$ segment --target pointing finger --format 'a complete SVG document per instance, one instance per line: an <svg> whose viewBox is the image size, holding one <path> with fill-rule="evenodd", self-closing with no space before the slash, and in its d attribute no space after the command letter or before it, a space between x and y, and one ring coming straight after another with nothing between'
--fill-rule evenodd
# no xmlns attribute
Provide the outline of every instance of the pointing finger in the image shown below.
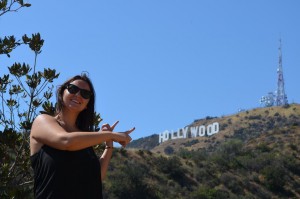
<svg viewBox="0 0 300 199"><path fill-rule="evenodd" d="M113 131L115 127L119 122L120 121L116 121L111 127L111 131Z"/></svg>
<svg viewBox="0 0 300 199"><path fill-rule="evenodd" d="M125 132L127 135L128 135L135 130L135 127Z"/></svg>

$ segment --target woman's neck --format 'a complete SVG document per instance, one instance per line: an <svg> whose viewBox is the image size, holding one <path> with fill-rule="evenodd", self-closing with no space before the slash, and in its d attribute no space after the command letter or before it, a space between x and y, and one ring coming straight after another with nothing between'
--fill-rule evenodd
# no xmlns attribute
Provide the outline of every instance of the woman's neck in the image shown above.
<svg viewBox="0 0 300 199"><path fill-rule="evenodd" d="M78 114L73 112L67 111L63 109L56 117L57 121L63 126L61 127L64 127L66 131L73 131L77 129L76 122L76 120L78 116Z"/></svg>

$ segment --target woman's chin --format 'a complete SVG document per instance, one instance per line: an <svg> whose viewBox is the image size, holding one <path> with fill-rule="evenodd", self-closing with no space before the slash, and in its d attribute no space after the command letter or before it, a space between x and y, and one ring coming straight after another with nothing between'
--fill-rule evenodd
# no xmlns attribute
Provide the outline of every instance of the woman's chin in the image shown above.
<svg viewBox="0 0 300 199"><path fill-rule="evenodd" d="M83 108L79 105L77 105L69 104L68 107L69 110L73 111L80 112L84 110L84 108Z"/></svg>

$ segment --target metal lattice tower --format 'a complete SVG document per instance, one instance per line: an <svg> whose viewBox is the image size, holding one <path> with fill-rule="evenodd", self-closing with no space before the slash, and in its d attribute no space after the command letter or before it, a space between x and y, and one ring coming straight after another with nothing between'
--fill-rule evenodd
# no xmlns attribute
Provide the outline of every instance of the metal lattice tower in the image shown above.
<svg viewBox="0 0 300 199"><path fill-rule="evenodd" d="M275 105L280 106L288 104L287 95L286 97L284 86L283 70L282 67L282 51L281 39L278 41L280 42L279 51L279 62L277 72L278 76L277 85L277 89L275 95Z"/></svg>
<svg viewBox="0 0 300 199"><path fill-rule="evenodd" d="M282 48L281 39L278 41L280 42L279 49L279 61L277 71L278 76L277 83L277 90L274 92L269 92L266 96L262 96L261 100L260 98L260 103L267 107L276 106L280 106L287 105L288 103L287 97L285 93L284 84L283 72L282 65Z"/></svg>

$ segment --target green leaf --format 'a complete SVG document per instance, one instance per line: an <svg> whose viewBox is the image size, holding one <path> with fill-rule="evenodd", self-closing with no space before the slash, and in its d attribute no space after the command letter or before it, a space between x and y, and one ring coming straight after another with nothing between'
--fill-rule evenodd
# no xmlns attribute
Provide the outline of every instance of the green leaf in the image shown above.
<svg viewBox="0 0 300 199"><path fill-rule="evenodd" d="M9 57L10 57L9 53L15 48L21 44L17 41L16 40L14 36L7 36L5 37L3 38L5 39L1 39L0 37L0 54L5 54Z"/></svg>
<svg viewBox="0 0 300 199"><path fill-rule="evenodd" d="M22 36L22 39L25 44L28 44L31 40L32 39L28 38L28 36L26 34Z"/></svg>
<svg viewBox="0 0 300 199"><path fill-rule="evenodd" d="M41 105L42 101L43 100L38 99L34 99L32 103L34 105L32 106L39 107Z"/></svg>
<svg viewBox="0 0 300 199"><path fill-rule="evenodd" d="M7 5L7 0L3 0L1 1L0 2L0 10L5 10L5 9Z"/></svg>
<svg viewBox="0 0 300 199"><path fill-rule="evenodd" d="M9 93L10 95L22 93L23 91L20 86L21 85L12 85L12 87L9 91Z"/></svg>
<svg viewBox="0 0 300 199"><path fill-rule="evenodd" d="M29 41L29 46L31 49L32 50L36 53L38 54L41 53L41 47L43 46L44 40L42 39L41 38L39 33L35 34L32 34L32 38L30 42Z"/></svg>
<svg viewBox="0 0 300 199"><path fill-rule="evenodd" d="M5 93L6 92L6 88L9 83L10 83L9 76L10 75L5 75L1 78L0 79L0 92Z"/></svg>
<svg viewBox="0 0 300 199"><path fill-rule="evenodd" d="M23 0L16 0L20 3L19 4L23 6L24 4Z"/></svg>
<svg viewBox="0 0 300 199"><path fill-rule="evenodd" d="M46 91L43 96L48 100L53 96L53 93L52 92L48 92Z"/></svg>
<svg viewBox="0 0 300 199"><path fill-rule="evenodd" d="M8 99L7 102L7 106L8 106L12 107L17 105L17 101L13 99Z"/></svg>
<svg viewBox="0 0 300 199"><path fill-rule="evenodd" d="M22 118L20 117L26 117L27 116L27 112L23 112L25 113L18 113L18 117Z"/></svg>
<svg viewBox="0 0 300 199"><path fill-rule="evenodd" d="M19 63L15 63L10 67L8 67L10 73L15 76L18 77L20 77L21 64Z"/></svg>
<svg viewBox="0 0 300 199"><path fill-rule="evenodd" d="M26 81L27 85L31 88L34 89L39 85L41 81L41 77L36 73L31 75L26 75L27 80Z"/></svg>
<svg viewBox="0 0 300 199"><path fill-rule="evenodd" d="M32 125L32 122L26 121L20 123L21 128L26 130L30 130Z"/></svg>
<svg viewBox="0 0 300 199"><path fill-rule="evenodd" d="M43 77L49 82L52 83L54 79L58 78L59 74L60 73L56 74L56 70L54 69L47 68L47 69L45 68L43 73Z"/></svg>
<svg viewBox="0 0 300 199"><path fill-rule="evenodd" d="M32 70L30 66L27 64L27 66L24 62L22 65L21 71L21 75L23 76L27 74Z"/></svg>
<svg viewBox="0 0 300 199"><path fill-rule="evenodd" d="M11 128L7 128L7 127L2 131L4 132L0 132L0 143L4 143L8 146L12 148L15 148L16 145L18 145L20 144L15 142L17 141L19 136L17 132L13 129Z"/></svg>
<svg viewBox="0 0 300 199"><path fill-rule="evenodd" d="M46 114L54 116L55 112L55 108L53 104L54 103L52 103L49 101L45 101L42 106L42 109L43 107L44 111L39 111L43 114Z"/></svg>
<svg viewBox="0 0 300 199"><path fill-rule="evenodd" d="M95 112L94 113L93 124L95 128L96 131L99 130L99 125L103 119L101 117L99 113Z"/></svg>

